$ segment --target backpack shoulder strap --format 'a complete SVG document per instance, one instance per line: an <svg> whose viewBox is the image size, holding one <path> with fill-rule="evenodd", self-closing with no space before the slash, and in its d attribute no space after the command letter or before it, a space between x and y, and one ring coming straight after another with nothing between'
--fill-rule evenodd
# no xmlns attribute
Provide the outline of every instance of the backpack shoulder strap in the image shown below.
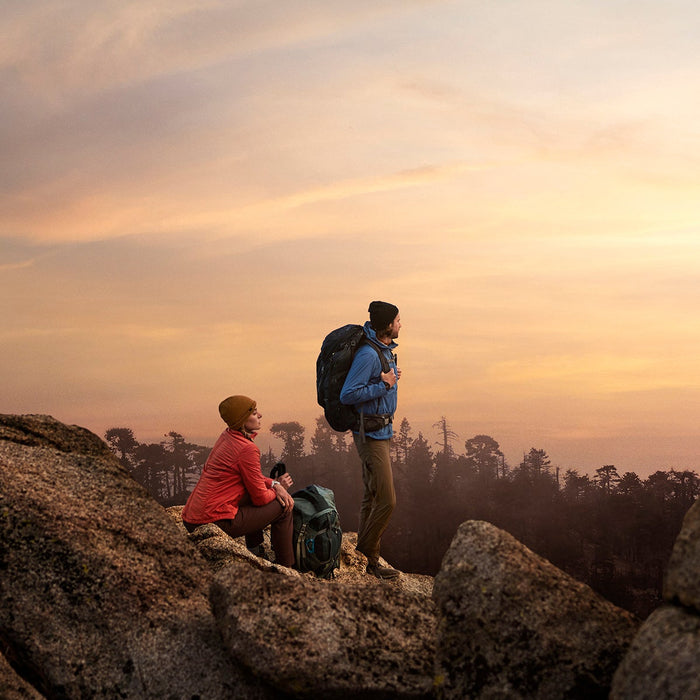
<svg viewBox="0 0 700 700"><path fill-rule="evenodd" d="M390 369L389 363L384 353L382 348L375 342L371 339L365 336L365 341L374 348L377 353L380 360L382 373L387 373Z"/></svg>

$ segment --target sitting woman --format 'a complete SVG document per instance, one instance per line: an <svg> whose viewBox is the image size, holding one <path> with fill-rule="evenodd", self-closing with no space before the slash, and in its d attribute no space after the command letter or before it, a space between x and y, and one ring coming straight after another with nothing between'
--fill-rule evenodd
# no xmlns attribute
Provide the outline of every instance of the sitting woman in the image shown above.
<svg viewBox="0 0 700 700"><path fill-rule="evenodd" d="M255 554L262 555L263 529L271 523L271 542L278 564L290 567L295 563L292 542L293 525L292 512L294 501L288 491L294 482L288 474L283 474L278 481L264 477L261 470L260 449L252 442L261 426L261 415L254 400L238 395L226 398L219 406L219 413L229 427L221 434L208 457L198 482L190 495L182 512L183 523L190 533L200 524L214 523L231 537L245 536L246 546Z"/></svg>

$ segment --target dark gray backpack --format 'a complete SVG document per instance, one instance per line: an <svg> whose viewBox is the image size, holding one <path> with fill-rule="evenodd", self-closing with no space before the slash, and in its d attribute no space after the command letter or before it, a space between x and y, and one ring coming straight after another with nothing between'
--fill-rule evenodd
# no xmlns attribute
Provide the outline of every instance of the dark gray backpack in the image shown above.
<svg viewBox="0 0 700 700"><path fill-rule="evenodd" d="M366 337L363 326L355 324L348 324L329 333L324 339L316 364L317 401L324 410L325 418L333 430L341 432L359 429L359 415L353 406L343 405L340 401L340 394L357 349L364 343L370 344L377 352L381 365L381 372L389 372L389 363L381 349Z"/></svg>
<svg viewBox="0 0 700 700"><path fill-rule="evenodd" d="M340 553L342 541L342 531L333 491L319 485L311 485L292 494L295 503L293 511L293 544L295 556L295 568L302 572L312 572L319 578L333 578L334 570L340 568Z"/></svg>

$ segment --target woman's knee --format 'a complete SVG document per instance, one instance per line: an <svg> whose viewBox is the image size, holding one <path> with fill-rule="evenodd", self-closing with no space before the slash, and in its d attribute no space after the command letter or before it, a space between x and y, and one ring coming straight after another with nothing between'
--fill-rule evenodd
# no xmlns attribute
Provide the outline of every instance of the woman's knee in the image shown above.
<svg viewBox="0 0 700 700"><path fill-rule="evenodd" d="M275 521L287 523L293 520L293 509L286 510L281 506L281 513L276 517Z"/></svg>

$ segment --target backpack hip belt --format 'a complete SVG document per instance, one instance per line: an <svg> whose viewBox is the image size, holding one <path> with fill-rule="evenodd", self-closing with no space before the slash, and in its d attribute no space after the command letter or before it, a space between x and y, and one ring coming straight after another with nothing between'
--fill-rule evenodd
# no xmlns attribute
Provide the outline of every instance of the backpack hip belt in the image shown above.
<svg viewBox="0 0 700 700"><path fill-rule="evenodd" d="M360 416L360 428L359 432L361 438L364 442L365 436L365 432L374 432L383 428L392 423L393 423L393 414L365 414L361 411Z"/></svg>

